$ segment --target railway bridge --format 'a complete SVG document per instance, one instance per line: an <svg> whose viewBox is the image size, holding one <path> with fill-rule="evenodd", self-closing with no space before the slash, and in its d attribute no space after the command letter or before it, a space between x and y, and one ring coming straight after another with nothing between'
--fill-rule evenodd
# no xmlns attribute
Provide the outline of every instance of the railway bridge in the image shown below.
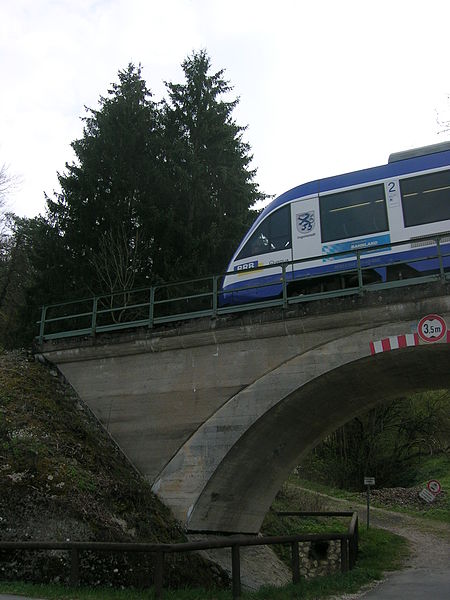
<svg viewBox="0 0 450 600"><path fill-rule="evenodd" d="M276 493L298 461L331 431L379 403L402 397L417 391L450 387L450 337L446 334L433 344L418 336L418 324L425 315L436 314L450 327L450 282L440 282L315 301L157 326L59 339L41 340L39 353L58 367L133 464L152 485L153 489L190 531L256 533Z"/></svg>

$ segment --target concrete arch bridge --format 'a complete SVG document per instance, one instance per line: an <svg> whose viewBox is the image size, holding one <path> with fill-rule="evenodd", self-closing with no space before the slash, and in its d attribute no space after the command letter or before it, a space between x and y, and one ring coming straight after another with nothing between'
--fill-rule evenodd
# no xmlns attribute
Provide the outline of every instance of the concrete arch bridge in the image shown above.
<svg viewBox="0 0 450 600"><path fill-rule="evenodd" d="M450 285L439 284L304 304L285 309L260 310L214 319L204 319L153 329L43 342L39 352L57 366L108 431L133 464L152 483L153 489L190 531L256 533L277 491L301 457L337 427L381 402L398 398L417 391L450 387L450 346L447 333L434 343L423 342L417 334L418 323L424 315L439 314L450 327Z"/></svg>

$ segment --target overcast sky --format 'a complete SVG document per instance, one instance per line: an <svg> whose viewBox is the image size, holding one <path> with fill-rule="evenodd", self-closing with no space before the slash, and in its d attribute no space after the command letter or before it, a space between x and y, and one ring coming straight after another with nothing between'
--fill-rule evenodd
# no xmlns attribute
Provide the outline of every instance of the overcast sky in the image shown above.
<svg viewBox="0 0 450 600"><path fill-rule="evenodd" d="M143 76L157 101L165 94L164 81L182 81L181 62L194 50L206 49L211 58L214 72L223 68L241 102L233 115L239 125L248 125L246 140L251 144L259 186L264 193L278 195L299 184L318 178L385 163L391 152L442 141L450 137L437 122L450 119L450 34L450 2L446 0L339 0L85 0L0 0L0 162L22 181L11 198L10 209L20 215L33 216L45 210L44 194L58 189L56 173L74 159L69 143L81 136L84 105L95 108L100 95L106 95L110 83L117 80L117 72L131 62L143 64Z"/></svg>

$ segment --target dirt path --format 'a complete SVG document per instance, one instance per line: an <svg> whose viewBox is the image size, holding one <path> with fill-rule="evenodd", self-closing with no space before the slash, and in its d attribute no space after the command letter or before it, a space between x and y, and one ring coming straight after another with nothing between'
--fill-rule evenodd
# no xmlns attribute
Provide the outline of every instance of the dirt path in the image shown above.
<svg viewBox="0 0 450 600"><path fill-rule="evenodd" d="M383 528L406 538L410 543L412 553L405 567L408 572L413 586L417 589L418 583L414 582L414 578L423 583L435 579L443 580L446 586L450 584L450 524L418 518L388 510L370 507L370 523L377 527ZM306 488L297 488L305 492L317 495L324 499L328 509L335 509L339 507L345 510L357 510L360 518L360 527L366 527L366 505L359 503L335 498L322 493L312 491ZM386 584L382 583L372 592L363 591L355 595L342 596L341 599L376 598L390 598L388 590L380 590ZM397 580L406 579L402 574L401 578L398 574L387 574L386 582ZM398 597L412 598L410 591L403 596ZM433 600L441 596L432 593ZM379 589L380 595L375 591Z"/></svg>

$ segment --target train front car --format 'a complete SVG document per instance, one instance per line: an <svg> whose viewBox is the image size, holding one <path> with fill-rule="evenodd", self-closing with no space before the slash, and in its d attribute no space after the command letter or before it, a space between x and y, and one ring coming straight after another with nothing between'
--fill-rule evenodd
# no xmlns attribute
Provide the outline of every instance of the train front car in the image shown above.
<svg viewBox="0 0 450 600"><path fill-rule="evenodd" d="M450 231L450 142L438 144L391 155L388 164L321 180L296 187L274 200L258 217L241 243L231 261L222 288L221 305L255 302L281 296L284 278L288 295L316 293L358 285L357 258L362 269L358 277L366 283L375 283L437 272L443 267L450 268L450 237L442 235ZM440 257L435 253L439 242L441 253ZM436 236L435 240L423 240L428 236Z"/></svg>
<svg viewBox="0 0 450 600"><path fill-rule="evenodd" d="M278 297L281 293L282 287L283 268L293 261L292 228L291 221L291 199L314 197L317 191L317 183L313 183L299 186L280 196L270 203L257 218L239 246L228 267L228 273L224 279L221 304L225 305L259 301L265 299ZM315 225L311 219L309 228L313 229ZM292 266L286 268L292 275Z"/></svg>

